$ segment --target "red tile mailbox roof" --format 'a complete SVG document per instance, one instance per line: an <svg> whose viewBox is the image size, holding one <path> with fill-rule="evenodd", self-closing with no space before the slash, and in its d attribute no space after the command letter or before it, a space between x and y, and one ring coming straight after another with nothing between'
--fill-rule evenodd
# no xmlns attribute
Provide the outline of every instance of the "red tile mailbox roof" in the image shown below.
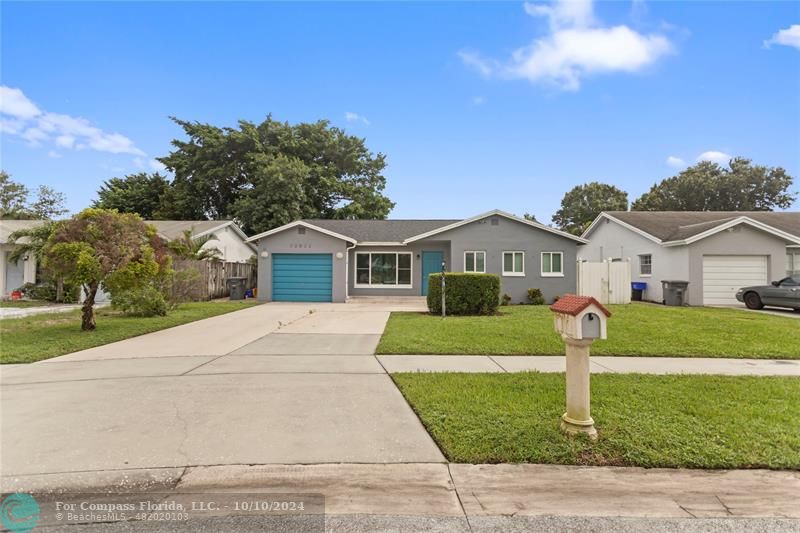
<svg viewBox="0 0 800 533"><path fill-rule="evenodd" d="M580 296L569 294L563 296L556 302L549 307L554 312L576 316L590 305L594 303L607 317L611 317L611 312L594 298L590 296Z"/></svg>

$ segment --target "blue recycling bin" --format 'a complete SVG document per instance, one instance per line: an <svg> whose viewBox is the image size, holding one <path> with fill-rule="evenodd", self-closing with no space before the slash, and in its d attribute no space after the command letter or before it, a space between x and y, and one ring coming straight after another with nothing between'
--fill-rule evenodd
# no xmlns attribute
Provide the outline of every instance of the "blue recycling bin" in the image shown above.
<svg viewBox="0 0 800 533"><path fill-rule="evenodd" d="M643 294L647 287L647 282L632 282L631 285L632 290L632 294L631 298L635 301L643 301Z"/></svg>

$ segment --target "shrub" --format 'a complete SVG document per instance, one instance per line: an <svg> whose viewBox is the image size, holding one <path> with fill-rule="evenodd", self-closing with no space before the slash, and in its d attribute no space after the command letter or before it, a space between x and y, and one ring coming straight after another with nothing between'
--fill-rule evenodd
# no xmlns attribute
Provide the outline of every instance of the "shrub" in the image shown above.
<svg viewBox="0 0 800 533"><path fill-rule="evenodd" d="M530 304L535 305L544 305L545 301L544 297L540 289L536 288L529 288L527 291L527 297Z"/></svg>
<svg viewBox="0 0 800 533"><path fill-rule="evenodd" d="M57 289L55 284L51 281L43 281L36 284L27 283L24 287L24 292L27 297L31 299L44 301L57 302ZM79 300L80 289L79 285L64 282L63 287L63 293L61 303L77 303Z"/></svg>
<svg viewBox="0 0 800 533"><path fill-rule="evenodd" d="M205 299L202 285L204 283L204 279L200 272L195 268L187 267L188 268L176 269L169 283L168 291L170 307L174 308L183 303L193 301L197 301Z"/></svg>
<svg viewBox="0 0 800 533"><path fill-rule="evenodd" d="M510 304L512 299L510 295L506 293L505 292L502 296L500 305L505 306L511 305Z"/></svg>
<svg viewBox="0 0 800 533"><path fill-rule="evenodd" d="M128 315L149 317L150 316L165 316L167 313L167 303L162 292L153 286L149 286L134 289L119 291L112 294L112 303L114 308L119 309Z"/></svg>
<svg viewBox="0 0 800 533"><path fill-rule="evenodd" d="M446 313L454 315L489 315L496 313L500 298L500 281L499 276L492 274L464 273L445 273L446 287ZM429 311L434 314L441 314L441 273L429 275L429 287L427 301Z"/></svg>

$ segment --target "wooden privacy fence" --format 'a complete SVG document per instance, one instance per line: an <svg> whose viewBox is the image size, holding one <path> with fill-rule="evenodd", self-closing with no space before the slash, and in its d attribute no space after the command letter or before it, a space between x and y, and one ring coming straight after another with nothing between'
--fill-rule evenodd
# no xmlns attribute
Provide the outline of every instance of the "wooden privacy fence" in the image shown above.
<svg viewBox="0 0 800 533"><path fill-rule="evenodd" d="M257 266L251 263L244 263L213 261L185 260L176 260L173 264L177 279L176 286L182 283L188 286L181 289L193 300L207 300L226 297L230 295L225 279L232 277L247 277L246 290L256 287L257 271Z"/></svg>
<svg viewBox="0 0 800 533"><path fill-rule="evenodd" d="M603 304L627 304L631 302L631 262L629 258L621 261L606 260L601 262L593 262L578 260L577 265L577 291L579 295L593 297Z"/></svg>

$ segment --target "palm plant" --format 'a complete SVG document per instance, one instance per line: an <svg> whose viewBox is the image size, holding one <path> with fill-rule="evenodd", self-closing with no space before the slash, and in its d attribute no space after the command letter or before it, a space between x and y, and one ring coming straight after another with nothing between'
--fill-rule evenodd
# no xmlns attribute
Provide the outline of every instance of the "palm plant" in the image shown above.
<svg viewBox="0 0 800 533"><path fill-rule="evenodd" d="M203 247L210 241L218 238L213 234L209 234L193 238L191 230L184 230L183 236L168 242L168 248L178 257L182 259L201 260L213 260L220 259L222 253L217 247Z"/></svg>

